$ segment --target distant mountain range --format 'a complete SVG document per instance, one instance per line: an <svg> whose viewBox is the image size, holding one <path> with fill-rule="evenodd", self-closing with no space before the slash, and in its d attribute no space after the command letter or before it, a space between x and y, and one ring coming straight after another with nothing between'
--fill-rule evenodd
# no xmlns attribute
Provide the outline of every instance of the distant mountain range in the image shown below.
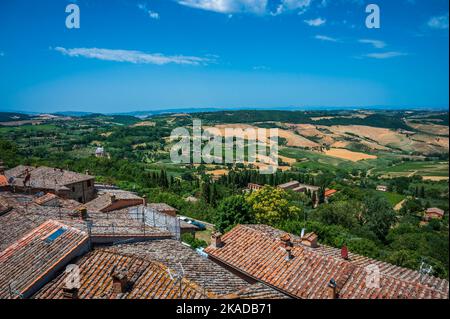
<svg viewBox="0 0 450 319"><path fill-rule="evenodd" d="M42 114L49 114L61 116L82 117L96 115L109 115L132 116L140 118L150 117L155 115L179 113L196 113L213 112L226 111L249 110L300 111L319 111L358 110L400 110L423 111L448 111L448 108L416 107L394 107L382 106L360 107L343 107L321 106L310 107L308 106L288 106L284 107L232 107L220 108L216 107L206 108L179 108L152 110L141 111L119 112L104 113L92 112L71 111L53 112L40 112L16 111L12 110L7 112L0 112L0 121L26 120Z"/></svg>

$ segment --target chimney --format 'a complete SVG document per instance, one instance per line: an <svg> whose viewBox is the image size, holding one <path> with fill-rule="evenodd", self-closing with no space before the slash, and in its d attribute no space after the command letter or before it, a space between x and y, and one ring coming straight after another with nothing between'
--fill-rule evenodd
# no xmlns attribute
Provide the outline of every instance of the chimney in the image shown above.
<svg viewBox="0 0 450 319"><path fill-rule="evenodd" d="M79 217L80 219L85 220L87 219L87 208L83 206L78 209Z"/></svg>
<svg viewBox="0 0 450 319"><path fill-rule="evenodd" d="M90 175L90 174L89 170L85 170L85 175Z"/></svg>
<svg viewBox="0 0 450 319"><path fill-rule="evenodd" d="M345 245L343 245L341 249L341 256L344 260L348 260L349 259L348 250L347 246Z"/></svg>
<svg viewBox="0 0 450 319"><path fill-rule="evenodd" d="M293 258L292 251L292 247L288 246L285 249L287 254L286 255L286 261L288 261L292 259Z"/></svg>
<svg viewBox="0 0 450 319"><path fill-rule="evenodd" d="M306 234L301 238L301 244L305 246L313 248L317 248L318 246L317 239L318 241L318 236L313 232Z"/></svg>
<svg viewBox="0 0 450 319"><path fill-rule="evenodd" d="M219 232L213 232L211 236L211 243L214 248L220 248L224 245L222 241L222 234Z"/></svg>
<svg viewBox="0 0 450 319"><path fill-rule="evenodd" d="M291 237L286 233L281 236L280 237L280 246L283 248L290 247L292 246Z"/></svg>
<svg viewBox="0 0 450 319"><path fill-rule="evenodd" d="M116 201L116 195L112 194L110 195L111 203L115 203Z"/></svg>
<svg viewBox="0 0 450 319"><path fill-rule="evenodd" d="M128 284L129 286L128 277L128 270L126 269L120 269L118 270L114 268L111 274L112 279L113 283L112 288L113 295L116 295L124 293L128 290Z"/></svg>
<svg viewBox="0 0 450 319"><path fill-rule="evenodd" d="M74 287L72 288L67 287L63 287L63 299L69 299L71 300L78 299L78 297L79 289Z"/></svg>
<svg viewBox="0 0 450 319"><path fill-rule="evenodd" d="M337 297L337 285L336 281L332 278L328 284L327 287L328 295L328 299L336 299Z"/></svg>

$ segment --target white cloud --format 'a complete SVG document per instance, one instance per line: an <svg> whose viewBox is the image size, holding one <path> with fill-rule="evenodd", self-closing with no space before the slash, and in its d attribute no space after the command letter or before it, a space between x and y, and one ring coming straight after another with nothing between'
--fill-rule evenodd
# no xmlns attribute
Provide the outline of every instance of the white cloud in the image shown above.
<svg viewBox="0 0 450 319"><path fill-rule="evenodd" d="M428 26L433 29L443 29L441 30L449 29L449 15L448 13L445 15L432 17L428 22Z"/></svg>
<svg viewBox="0 0 450 319"><path fill-rule="evenodd" d="M125 62L136 64L150 64L161 65L170 64L195 65L205 65L214 61L210 59L192 56L185 56L181 55L173 56L167 56L157 53L153 53L151 54L138 51L128 50L116 50L96 48L76 48L68 49L61 47L57 47L53 49L69 57L81 57L93 59L97 59L106 61Z"/></svg>
<svg viewBox="0 0 450 319"><path fill-rule="evenodd" d="M256 71L265 71L270 70L270 68L266 66L262 65L258 65L260 66L254 66L252 69Z"/></svg>
<svg viewBox="0 0 450 319"><path fill-rule="evenodd" d="M325 24L326 23L326 19L323 19L319 17L319 18L308 20L304 20L304 22L310 26L317 27Z"/></svg>
<svg viewBox="0 0 450 319"><path fill-rule="evenodd" d="M365 44L369 44L376 48L380 49L386 47L386 43L382 41L378 40L366 39L361 39L357 42Z"/></svg>
<svg viewBox="0 0 450 319"><path fill-rule="evenodd" d="M246 12L256 14L262 14L266 13L267 6L268 0L175 0L181 5L182 5L194 8L210 11L229 14L234 13L239 13Z"/></svg>
<svg viewBox="0 0 450 319"><path fill-rule="evenodd" d="M225 14L246 13L261 15L267 15L269 14L274 16L282 14L286 12L298 11L299 15L306 12L310 6L313 0L278 0L276 8L270 8L270 0L174 0L179 4L193 8L216 12Z"/></svg>
<svg viewBox="0 0 450 319"><path fill-rule="evenodd" d="M159 13L149 10L148 13L150 18L154 19L158 19L160 18Z"/></svg>
<svg viewBox="0 0 450 319"><path fill-rule="evenodd" d="M331 37L323 35L316 35L314 38L318 40L332 42L341 42L338 39Z"/></svg>
<svg viewBox="0 0 450 319"><path fill-rule="evenodd" d="M151 19L159 19L160 17L159 13L151 10L147 8L148 7L144 4L138 4L137 7L141 10L145 12L146 12Z"/></svg>
<svg viewBox="0 0 450 319"><path fill-rule="evenodd" d="M281 0L280 4L277 7L276 11L271 13L273 15L278 15L283 13L287 11L294 11L299 10L298 13L300 15L306 12L310 6L311 4L311 0Z"/></svg>
<svg viewBox="0 0 450 319"><path fill-rule="evenodd" d="M364 57L366 57L376 59L386 59L403 56L409 55L407 53L395 51L389 51L391 52L377 53L372 53L364 55Z"/></svg>

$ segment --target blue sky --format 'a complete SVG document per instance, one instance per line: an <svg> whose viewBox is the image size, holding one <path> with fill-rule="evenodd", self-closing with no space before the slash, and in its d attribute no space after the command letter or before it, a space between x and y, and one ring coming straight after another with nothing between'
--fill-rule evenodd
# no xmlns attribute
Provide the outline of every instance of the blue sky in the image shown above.
<svg viewBox="0 0 450 319"><path fill-rule="evenodd" d="M170 108L205 107L244 107L331 106L364 107L376 105L399 107L448 107L449 64L448 0L145 0L73 0L1 0L0 5L0 110L14 110L48 112L70 110L104 112L121 112ZM77 3L81 11L81 29L67 29L65 7L70 3ZM370 3L378 4L381 11L381 29L367 29L365 6Z"/></svg>

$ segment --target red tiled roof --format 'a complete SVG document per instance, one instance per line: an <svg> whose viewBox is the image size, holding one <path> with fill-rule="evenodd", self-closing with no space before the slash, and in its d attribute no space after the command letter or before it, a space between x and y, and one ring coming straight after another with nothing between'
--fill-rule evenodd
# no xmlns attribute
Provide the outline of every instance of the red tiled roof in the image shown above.
<svg viewBox="0 0 450 319"><path fill-rule="evenodd" d="M300 246L293 246L291 252L293 257L290 261L286 259L287 252L281 247L277 238L271 238L264 233L250 227L239 225L223 237L224 247L218 248L209 247L204 251L211 256L269 285L277 288L295 297L304 298L327 298L327 284L333 277L339 285L343 285L348 279L353 269L352 265L344 261L325 256L318 255Z"/></svg>
<svg viewBox="0 0 450 319"><path fill-rule="evenodd" d="M88 237L86 233L56 221L49 220L38 227L0 253L0 299L5 298L16 298L23 297L27 298L43 285L47 277L53 271L55 271L64 266L69 260L86 251L88 247Z"/></svg>
<svg viewBox="0 0 450 319"><path fill-rule="evenodd" d="M428 208L426 212L427 214L432 213L437 214L443 216L445 212L444 211L444 210L434 207L432 208Z"/></svg>
<svg viewBox="0 0 450 319"><path fill-rule="evenodd" d="M169 274L168 268L159 263L150 261L145 259L130 255L115 253L111 251L101 250L94 250L82 258L77 264L80 270L80 286L78 295L80 299L195 299L202 299L215 296L200 288L196 283L184 278L181 281L181 296L180 293L180 284L177 280L173 279L174 270L172 269ZM63 298L63 290L65 283L66 273L63 272L53 281L48 284L33 297L39 299L59 299ZM126 292L117 294L113 294L112 285L113 282L111 273L116 266L127 270L130 284Z"/></svg>
<svg viewBox="0 0 450 319"><path fill-rule="evenodd" d="M337 190L331 189L327 189L324 194L325 197L327 197L331 196L337 192Z"/></svg>
<svg viewBox="0 0 450 319"><path fill-rule="evenodd" d="M170 268L178 267L181 262L186 275L186 278L194 282L201 283L202 287L218 295L225 295L246 288L249 284L240 278L213 262L201 256L192 249L175 240L166 239L164 240L154 240L140 243L136 243L113 246L107 249L118 253L137 256L144 258L148 260L162 263Z"/></svg>
<svg viewBox="0 0 450 319"><path fill-rule="evenodd" d="M54 199L58 198L59 197L54 194L50 193L48 193L42 196L37 198L34 202L39 205L43 205Z"/></svg>
<svg viewBox="0 0 450 319"><path fill-rule="evenodd" d="M103 212L121 209L132 206L140 205L144 202L142 198L130 192L113 192L111 193L105 193L100 195L96 198L89 202L83 205L88 211Z"/></svg>
<svg viewBox="0 0 450 319"><path fill-rule="evenodd" d="M8 186L9 185L7 177L3 175L0 175L0 187Z"/></svg>
<svg viewBox="0 0 450 319"><path fill-rule="evenodd" d="M296 236L290 234L292 244L291 251L292 258L288 260L286 249L280 246L280 237L284 232L264 225L239 225L222 237L224 246L220 248L209 247L204 250L211 257L257 280L298 298L310 298L315 299L328 298L327 285L331 279L336 280L339 298L448 298L448 281L429 276L421 280L418 272L350 253L350 260L345 260L339 255L341 250L321 245L317 248L310 248L300 244L300 239ZM365 279L367 274L365 268L369 265L379 266L381 278L381 285L379 289L365 287Z"/></svg>

